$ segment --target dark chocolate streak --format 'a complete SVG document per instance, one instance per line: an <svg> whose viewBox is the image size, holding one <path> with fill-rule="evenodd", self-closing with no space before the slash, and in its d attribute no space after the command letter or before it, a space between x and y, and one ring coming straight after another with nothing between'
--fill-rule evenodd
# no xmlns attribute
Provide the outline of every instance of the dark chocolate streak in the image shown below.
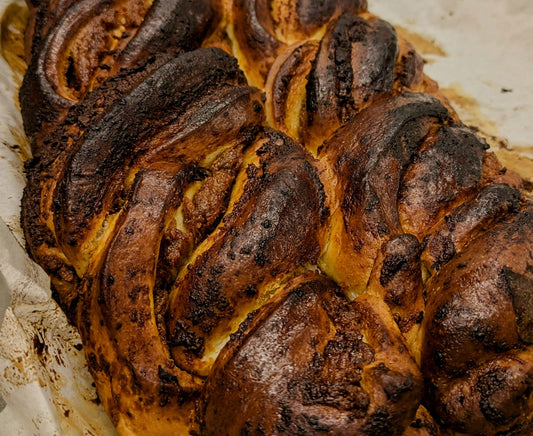
<svg viewBox="0 0 533 436"><path fill-rule="evenodd" d="M408 168L431 128L438 123L450 121L450 114L436 99L422 94L404 94L378 103L365 110L342 127L320 150L319 157L327 160L336 173L344 229L351 239L339 252L360 253L360 259L351 269L362 283L352 283L351 286L361 286L366 283L381 244L390 238L403 233L398 212L398 194L404 172ZM387 130L381 127L388 126Z"/></svg>
<svg viewBox="0 0 533 436"><path fill-rule="evenodd" d="M210 121L214 124L206 134L217 137L220 131L213 119L224 117L217 124L222 123L226 135L230 132L237 134L242 128L259 120L261 115L252 113L249 119L244 109L255 91L250 88L240 86L244 80L233 59L217 49L205 49L198 52L191 52L169 62L112 107L98 124L92 126L71 160L56 194L56 212L59 219L57 223L61 240L68 245L76 244L91 221L120 191L127 166L142 154L149 154L152 161L156 160L155 155L159 154L170 160L175 159L191 162L200 160L209 153L210 148L189 147L186 151L180 143L194 131L200 129ZM202 60L201 64L195 61L199 56ZM232 111L236 116L230 117ZM216 146L216 142L208 145Z"/></svg>
<svg viewBox="0 0 533 436"><path fill-rule="evenodd" d="M287 107L287 100L290 90L291 81L303 71L307 68L306 62L314 58L317 48L317 43L314 41L309 41L294 49L276 73L276 77L272 86L273 115L276 122L281 124L287 112L294 109Z"/></svg>
<svg viewBox="0 0 533 436"><path fill-rule="evenodd" d="M370 434L374 435L401 434L414 413L421 395L422 383L414 362L406 360L403 368L387 366L378 355L386 350L389 359L401 352L401 347L396 348L396 338L377 315L379 309L363 300L348 303L335 284L320 275L309 273L291 280L264 308L250 316L221 353L206 388L202 434L216 435L221 425L231 434L245 433L284 434ZM248 414L239 413L241 404L246 404ZM380 337L380 343L373 342L373 333Z"/></svg>
<svg viewBox="0 0 533 436"><path fill-rule="evenodd" d="M199 47L201 42L212 27L216 24L219 17L211 0L155 0L135 36L121 53L117 61L121 67L133 66L153 55L159 55L165 53L176 53L193 50Z"/></svg>
<svg viewBox="0 0 533 436"><path fill-rule="evenodd" d="M360 110L364 104L374 99L381 94L391 93L394 81L395 66L398 49L395 31L389 24L381 20L369 21L350 13L345 13L330 24L322 41L307 82L307 101L308 125L316 124L325 127L330 123L338 126L346 122L349 117Z"/></svg>
<svg viewBox="0 0 533 436"><path fill-rule="evenodd" d="M243 194L230 214L226 216L212 246L189 265L188 273L176 286L178 294L171 307L168 331L172 334L171 343L178 348L174 350L175 357L182 366L188 354L201 357L204 350L202 344L218 331L227 332L233 318L240 316L245 308L264 296L264 284L307 263L315 264L320 250L317 235L324 212L322 185L317 180L315 170L309 162L310 158L302 148L283 135L276 132L267 132L265 136L267 142L255 151L260 158L260 166L249 165L246 171L248 175Z"/></svg>
<svg viewBox="0 0 533 436"><path fill-rule="evenodd" d="M343 209L348 216L375 209L375 206L370 209L360 207L366 203L371 203L371 197L377 196L381 198L379 202L386 210L384 220L394 226L397 222L396 200L393 196L397 195L399 182L403 171L417 151L422 141L429 131L432 122L436 121L443 122L451 119L447 110L434 98L421 94L405 94L400 97L390 99L372 106L351 122L346 124L325 146L321 153L331 159L335 169L346 190L346 194L343 204ZM390 172L392 168L400 170L397 172ZM389 126L386 130L381 129L383 125ZM338 148L337 143L343 144Z"/></svg>
<svg viewBox="0 0 533 436"><path fill-rule="evenodd" d="M63 17L68 9L74 4L76 0L31 0L27 2L30 10L30 14L27 28L25 33L26 59L29 64L34 54L39 52L42 42L50 31L51 27Z"/></svg>
<svg viewBox="0 0 533 436"><path fill-rule="evenodd" d="M286 2L274 0L237 0L232 3L233 26L234 34L240 49L246 57L244 62L248 64L265 79L275 58L286 47L288 42L295 38L310 37L331 19L336 17L343 11L358 13L366 9L366 0L325 1L309 0L294 2ZM272 12L275 9L280 9L276 18ZM292 16L295 21L290 21Z"/></svg>
<svg viewBox="0 0 533 436"><path fill-rule="evenodd" d="M482 172L482 163L487 145L466 128L459 126L443 126L439 128L436 134L419 154L417 159L406 172L403 181L403 186L398 199L400 210L408 215L410 220L409 230L421 238L436 221L443 206L450 209L458 205L479 188Z"/></svg>
<svg viewBox="0 0 533 436"><path fill-rule="evenodd" d="M455 254L461 250L466 243L510 214L519 212L521 196L520 192L504 184L493 184L485 187L477 193L475 197L464 203L447 216L440 227L426 237L426 258L432 268L438 269L440 265L450 260Z"/></svg>
<svg viewBox="0 0 533 436"><path fill-rule="evenodd" d="M306 34L310 35L329 21L333 17L341 11L351 12L355 14L367 10L367 0L298 0L297 5L299 23Z"/></svg>
<svg viewBox="0 0 533 436"><path fill-rule="evenodd" d="M53 179L58 180L62 175L86 130L91 128L91 124L98 124L108 108L148 77L166 61L163 57L156 59L152 58L138 67L123 71L90 94L71 108L61 126L50 134L35 151L33 158L26 162L25 167L28 182L24 192L22 200L21 223L24 230L28 249L31 255L52 277L52 288L60 287L60 282L66 280L73 286L77 279L77 275L70 266L66 264L64 260L52 257L40 251L40 246L44 244L49 247L57 247L56 238L41 220L44 207L42 203L41 192L44 184ZM74 299L73 295L64 295L59 291L58 299L62 307L70 314L70 306ZM58 282L57 276L62 276Z"/></svg>
<svg viewBox="0 0 533 436"><path fill-rule="evenodd" d="M23 122L35 155L26 165L28 182L23 199L22 221L30 253L49 272L57 299L80 330L99 395L119 432L199 434L324 434L401 435L439 430L488 435L530 434L533 429L533 202L521 189L520 180L500 166L484 141L460 122L422 70L422 60L389 24L366 12L367 0L237 0L226 2L206 0L30 0L31 14L27 35L33 41L25 53L31 61L20 92ZM302 140L302 144L265 125L264 102L276 126ZM266 89L250 88L246 78ZM413 93L405 90L423 90L435 96Z"/></svg>
<svg viewBox="0 0 533 436"><path fill-rule="evenodd" d="M44 40L40 42L41 35L36 36L39 49L32 59L22 85L20 95L22 113L26 132L30 138L49 123L57 124L76 100L75 94L83 98L93 86L99 86L105 78L118 73L120 69L136 65L153 55L174 54L198 48L206 34L215 25L218 18L210 1L172 0L156 0L145 16L136 17L136 13L142 13L146 6L132 0L132 29L127 30L120 38L127 42L123 50L124 43L118 42L118 47L111 52L107 46L112 37L110 31L119 24L111 22L116 19L112 12L114 6L124 3L129 6L128 1L124 2L108 0L84 0L73 4L68 3L57 5L65 9L64 15L52 28ZM83 52L66 59L69 46L78 33L93 27L99 30L91 43L84 46ZM41 27L47 27L47 23L36 23ZM74 95L69 95L68 87L74 91Z"/></svg>
<svg viewBox="0 0 533 436"><path fill-rule="evenodd" d="M156 273L156 258L153 254L158 251L163 227L163 220L171 205L176 203L176 197L181 197L181 190L189 177L187 168L174 164L157 164L140 170L137 174L131 197L123 211L112 241L105 256L100 274L100 306L109 331L114 341L119 359L131 367L136 379L145 389L157 391L161 386L158 368L163 368L168 374L180 379L182 373L174 370L175 366L166 347L160 339L154 315L150 309ZM179 395L179 384L167 383L163 387L168 394Z"/></svg>
<svg viewBox="0 0 533 436"><path fill-rule="evenodd" d="M109 0L87 0L73 4L53 27L35 56L33 56L22 84L19 97L21 105L21 111L26 133L30 138L41 129L42 123L52 123L58 120L75 102L60 94L59 85L58 69L61 58L65 51L70 39L78 29L109 6Z"/></svg>
<svg viewBox="0 0 533 436"><path fill-rule="evenodd" d="M235 0L232 5L232 12L235 17L234 26L235 37L239 45L243 48L248 51L247 61L254 63L257 70L265 77L269 69L274 58L283 45L275 36L274 24L271 16L268 10L268 0Z"/></svg>
<svg viewBox="0 0 533 436"><path fill-rule="evenodd" d="M393 313L401 318L396 320L402 332L407 332L415 323L419 323L420 311L424 307L417 304L423 288L420 257L421 245L415 236L408 234L402 234L384 243L381 248L383 256L382 266L379 272L379 283L383 289L383 297Z"/></svg>

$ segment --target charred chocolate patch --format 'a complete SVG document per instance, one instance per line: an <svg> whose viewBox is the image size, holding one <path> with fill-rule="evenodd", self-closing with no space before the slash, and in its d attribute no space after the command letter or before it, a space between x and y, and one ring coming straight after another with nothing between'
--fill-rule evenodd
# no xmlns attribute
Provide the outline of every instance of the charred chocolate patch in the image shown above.
<svg viewBox="0 0 533 436"><path fill-rule="evenodd" d="M53 2L41 2L31 23L34 30L31 61L21 89L20 99L26 132L31 137L43 129L52 130L64 116L67 109L103 83L107 78L116 74L123 68L134 66L154 55L173 54L198 48L203 38L211 27L212 22L217 20L217 16L209 1L195 2L188 0L156 0L152 3L134 0L92 0L81 2L60 0ZM53 25L51 18L54 14L57 20Z"/></svg>
<svg viewBox="0 0 533 436"><path fill-rule="evenodd" d="M284 135L268 131L258 142L255 153L259 158L260 166L250 165L242 170L247 176L242 195L223 219L211 247L197 257L182 280L177 284L171 300L170 332L174 329L173 324L177 322L185 323L198 336L210 341L228 328L231 320L241 316L245 307L253 307L254 301L263 298L266 291L263 283L290 273L305 264L316 262L320 251L317 234L323 221L325 195L315 169L309 162L310 158L303 149ZM175 358L180 355L175 349Z"/></svg>
<svg viewBox="0 0 533 436"><path fill-rule="evenodd" d="M206 434L214 434L219 425L223 425L230 430L242 428L254 428L259 423L268 435L283 432L308 434L317 431L359 433L388 430L398 435L409 424L399 414L398 404L410 403L421 394L419 377L404 369L391 369L383 362L376 364L375 359L379 346L362 339L368 332L366 328L381 328L381 317L366 304L350 305L330 281L311 273L296 279L259 311L238 339L228 344L219 357L208 385L205 406L205 419L202 430ZM249 407L260 407L261 411L251 413L245 418L237 414L233 406L241 403L245 398ZM382 342L391 345L390 353L400 352L386 329L380 329ZM381 392L378 396L372 393L374 389Z"/></svg>
<svg viewBox="0 0 533 436"><path fill-rule="evenodd" d="M367 0L344 0L340 1L336 0L301 0L297 2L297 6L299 21L305 32L309 34L328 22L334 15L337 11L347 11L355 14L366 10L367 6Z"/></svg>
<svg viewBox="0 0 533 436"><path fill-rule="evenodd" d="M429 403L440 419L460 432L481 433L509 432L514 428L522 428L526 423L523 418L527 400L530 390L527 373L531 370L530 352L525 345L529 343L528 294L531 288L531 243L533 236L530 204L517 211L512 210L517 206L515 191L504 185L495 185L485 190L485 200L473 203L463 210L478 209L485 220L483 204L496 211L496 221L502 220L470 240L456 257L443 266L429 281L426 311L427 332L422 355L423 370L432 386ZM465 216L478 216L473 212ZM488 201L492 193L494 201ZM497 195L507 192L503 197Z"/></svg>
<svg viewBox="0 0 533 436"><path fill-rule="evenodd" d="M206 49L183 55L167 63L125 97L117 101L98 124L85 137L72 157L56 193L56 212L58 216L59 239L63 241L76 240L76 245L86 232L90 222L96 218L102 219L101 215L121 189L127 166L146 155L153 161L159 153L159 159L173 160L177 158L189 163L199 160L202 155L192 146L185 151L180 148L185 146L186 129L178 136L171 133L174 129L183 129L183 123L192 123L198 130L205 129L207 135L219 137L219 120L224 108L229 106L236 111L251 102L252 89L240 85L245 81L234 60L218 49ZM253 123L262 117L249 108L251 117L236 117L231 128L225 125L226 133L240 131L244 124ZM214 92L219 92L226 97L223 104L211 98ZM213 141L212 147L216 147L217 142ZM204 149L202 153L207 154L209 150ZM199 95L208 100L203 102Z"/></svg>
<svg viewBox="0 0 533 436"><path fill-rule="evenodd" d="M533 343L533 267L532 265L526 274L515 273L511 268L505 267L502 269L501 276L505 283L505 285L511 296L517 319L517 323L518 333L521 340L528 344Z"/></svg>
<svg viewBox="0 0 533 436"><path fill-rule="evenodd" d="M484 375L477 382L476 389L480 392L481 396L479 405L482 413L488 420L499 426L509 424L518 417L523 410L521 410L523 405L515 402L505 401L508 396L504 394L503 397L504 402L502 404L498 398L501 391L509 390L510 386L509 374L505 371L497 369ZM525 402L522 399L521 403Z"/></svg>
<svg viewBox="0 0 533 436"><path fill-rule="evenodd" d="M307 126L319 131L324 139L338 127L369 104L380 95L392 92L396 59L398 50L395 31L390 25L380 20L369 21L350 13L345 13L329 24L327 32L323 39L309 75L306 87L307 93Z"/></svg>

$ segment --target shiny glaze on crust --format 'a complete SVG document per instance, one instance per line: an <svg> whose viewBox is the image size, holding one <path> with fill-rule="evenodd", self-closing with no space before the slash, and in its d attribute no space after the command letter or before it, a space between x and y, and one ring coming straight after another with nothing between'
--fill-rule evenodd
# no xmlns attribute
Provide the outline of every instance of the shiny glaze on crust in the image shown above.
<svg viewBox="0 0 533 436"><path fill-rule="evenodd" d="M531 376L533 372L532 350L533 308L531 296L533 281L533 207L531 203L520 212L507 217L465 247L463 251L441 269L428 283L426 339L422 353L422 366L428 378L429 396L440 416L461 432L494 434L500 428L510 427L512 434L527 434L533 427L529 395L533 387Z"/></svg>
<svg viewBox="0 0 533 436"><path fill-rule="evenodd" d="M432 82L422 73L423 61L409 43L399 38L391 25L367 13L359 15L349 12L345 12L330 21L323 34L302 43L289 46L278 57L270 70L265 87L267 95L266 105L268 121L278 128L301 140L311 152L316 153L317 148L338 128L362 110L380 100L408 90L433 94L446 105L446 101L433 87Z"/></svg>
<svg viewBox="0 0 533 436"><path fill-rule="evenodd" d="M423 94L406 94L399 97L389 99L372 106L354 118L325 143L319 152L319 158L327 162L331 178L327 184L335 189L330 193L332 216L329 239L335 243L329 245L324 255L324 261L337 281L358 294L365 290L379 247L388 240L403 233L398 210L398 192L403 181L403 174L415 158L418 148L431 129L436 127L439 123L451 121L450 113L435 99ZM390 127L383 132L382 125Z"/></svg>
<svg viewBox="0 0 533 436"><path fill-rule="evenodd" d="M334 283L317 274L309 273L292 280L265 306L246 320L218 358L206 389L205 402L205 414L201 434L217 434L221 427L229 434L377 434L401 434L414 415L422 392L422 380L414 361L407 357L407 350L386 306L380 300L367 296L349 304Z"/></svg>
<svg viewBox="0 0 533 436"><path fill-rule="evenodd" d="M321 228L327 213L325 209L323 188L306 152L297 144L280 133L267 131L264 135L260 135L245 156L240 182L243 186L241 197L231 205L231 212L224 217L219 226L210 236L208 247L195 253L182 277L178 278L170 297L168 329L174 358L179 365L192 373L207 375L212 364L213 354L223 338L231 334L246 315L269 297L276 283L307 264L316 264L319 253Z"/></svg>

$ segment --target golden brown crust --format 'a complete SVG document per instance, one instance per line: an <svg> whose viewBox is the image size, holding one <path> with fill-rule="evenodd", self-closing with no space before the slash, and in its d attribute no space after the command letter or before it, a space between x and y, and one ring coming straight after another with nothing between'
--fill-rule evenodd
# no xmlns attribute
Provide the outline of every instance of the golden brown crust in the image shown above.
<svg viewBox="0 0 533 436"><path fill-rule="evenodd" d="M286 46L307 38L313 38L315 34L321 32L321 28L333 18L345 11L356 13L366 10L366 0L306 0L294 2L283 0L233 0L228 2L227 18L231 29L233 50L248 79L253 86L263 87L270 68L277 57Z"/></svg>

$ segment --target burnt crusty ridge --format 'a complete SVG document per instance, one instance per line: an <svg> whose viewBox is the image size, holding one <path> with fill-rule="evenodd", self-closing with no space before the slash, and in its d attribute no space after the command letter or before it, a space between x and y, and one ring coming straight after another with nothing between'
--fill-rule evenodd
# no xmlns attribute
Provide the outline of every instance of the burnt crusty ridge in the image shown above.
<svg viewBox="0 0 533 436"><path fill-rule="evenodd" d="M327 0L311 0L292 2L288 2L281 0L235 0L230 3L229 20L234 39L235 53L249 81L255 86L263 87L270 68L276 58L284 49L295 41L299 41L313 37L331 19L343 11L358 13L367 9L367 0L345 0L341 1Z"/></svg>
<svg viewBox="0 0 533 436"><path fill-rule="evenodd" d="M451 116L438 100L423 94L405 94L378 103L365 110L336 132L332 138L325 142L319 153L333 171L332 183L334 187L331 197L335 205L333 219L338 223L331 226L331 239L336 243L329 246L326 256L328 265L337 281L359 293L365 289L379 249L386 241L403 233L398 210L398 192L402 183L402 176L414 159L419 148L431 129L441 123L451 121ZM381 129L386 124L388 129Z"/></svg>
<svg viewBox="0 0 533 436"><path fill-rule="evenodd" d="M151 56L159 55L167 53L172 54L193 50L200 47L200 43L212 30L218 24L220 11L218 6L209 0L154 0L135 36L120 53L113 69L118 72L118 67L126 68L134 66Z"/></svg>
<svg viewBox="0 0 533 436"><path fill-rule="evenodd" d="M202 378L178 368L169 353L164 322L169 282L176 264L164 264L167 260L181 265L205 234L204 226L212 223L187 220L183 208L193 215L196 207L194 194L185 207L184 197L190 192L200 193L219 171L232 163L255 136L263 117L260 94L248 86L234 59L218 49L209 48L187 53L168 61L104 111L103 115L96 113L96 123L71 146L69 160L56 176L55 201L50 205L56 218L53 228L57 241L80 276L77 323L83 336L90 366L103 402L115 420L115 425L124 432L149 430L163 434L173 431L183 432L190 427L189 418L203 383ZM211 189L226 205L236 173L229 170L225 175L231 179L220 189ZM163 242L175 240L181 236L185 243L173 249L172 255L158 258ZM119 391L121 395L119 400L112 394ZM130 257L120 256L127 251ZM164 271L161 278L158 268Z"/></svg>
<svg viewBox="0 0 533 436"><path fill-rule="evenodd" d="M415 362L404 358L405 348L401 334L391 327L394 323L383 302L368 296L349 304L335 284L317 273L307 273L292 280L260 311L247 320L218 358L207 386L203 406L205 410L201 434L217 434L223 427L228 434L401 434L413 417L422 394L422 379Z"/></svg>
<svg viewBox="0 0 533 436"><path fill-rule="evenodd" d="M532 422L523 419L531 414L527 400L533 387L531 380L533 365L531 353L531 288L533 277L532 245L533 231L532 204L517 213L509 214L491 229L465 247L463 251L443 267L430 280L427 287L427 338L424 344L422 365L429 379L431 400L441 416L463 432L493 433L495 428L512 425L518 434L527 434ZM467 397L464 392L472 392Z"/></svg>
<svg viewBox="0 0 533 436"><path fill-rule="evenodd" d="M89 220L100 216L103 209L108 209L120 190L127 172L141 161L179 160L191 163L200 161L209 155L219 143L217 138L221 133L238 132L243 128L243 116L229 116L229 111L240 112L241 105L249 102L254 91L250 88L243 86L244 80L233 60L217 50L205 49L201 67L194 58L199 53L188 53L167 63L125 97L117 101L104 117L87 132L79 147L73 154L55 193L55 211L59 240L65 247L78 245L78 239L83 239L85 230L90 227ZM200 130L205 136L199 145L190 144L187 138ZM213 121L211 126L204 128L205 121Z"/></svg>
<svg viewBox="0 0 533 436"><path fill-rule="evenodd" d="M22 220L27 232L28 245L34 257L50 272L60 272L61 277L53 281L64 304L68 306L75 298L71 291L76 281L72 266L82 275L80 260L84 255L82 247L98 233L99 226L96 222L102 224L118 200L111 195L127 196L120 183L128 173L122 164L129 161L132 165L145 151L153 153L157 142L159 153L171 158L171 154L186 156L179 148L172 148L173 141L183 144L187 142L183 136L191 135L191 130L202 131L206 138L219 135L220 130L233 131L237 136L247 123L253 125L261 118L260 101L250 102L247 112L241 108L251 99L259 100L259 95L244 85L244 79L234 60L219 50L207 48L199 60L198 54L187 54L181 58L153 60L144 65L142 69L133 69L114 78L73 107L62 126L46 139L27 168L29 183L23 198L24 209ZM166 98L169 110L156 112L145 102L148 93ZM165 126L168 137L164 137L161 129L153 130L157 122ZM104 149L112 159L96 161L96 154L102 158ZM202 152L188 159L189 163L201 160ZM207 127L201 126L209 121L211 116L219 119ZM231 110L238 112L238 116L227 119ZM183 74L187 69L194 69L195 75ZM218 143L216 138L210 146L215 148ZM224 96L215 98L218 89ZM195 112L197 123L191 117ZM198 98L203 91L204 100ZM64 259L63 250L69 253ZM151 156L153 162L158 156ZM166 151L170 145L171 153ZM73 183L62 182L66 179Z"/></svg>
<svg viewBox="0 0 533 436"><path fill-rule="evenodd" d="M389 24L381 20L368 20L353 14L345 13L336 20L329 24L308 77L306 105L308 120L308 125L320 130L326 129L327 136L348 120L350 116L364 108L370 101L374 101L380 94L392 94L395 76L395 66L399 48L394 28Z"/></svg>
<svg viewBox="0 0 533 436"><path fill-rule="evenodd" d="M529 434L533 427L532 199L524 194L520 178L501 166L482 139L461 123L432 80L424 76L422 58L388 24L366 11L366 1L288 1L94 0L35 0L29 31L31 64L21 93L21 105L35 155L26 165L28 181L23 200L22 221L30 253L50 274L55 297L79 329L98 394L120 434L294 434L441 435L456 432L491 435Z"/></svg>
<svg viewBox="0 0 533 436"><path fill-rule="evenodd" d="M24 163L28 182L22 200L22 212L21 217L22 225L25 230L27 247L32 256L51 276L51 286L57 293L56 297L65 311L70 314L69 307L77 301L75 288L78 278L72 266L64 258L58 247L58 243L53 232L46 223L49 214L47 210L51 208L50 200L58 175L62 173L70 155L75 149L73 145L78 144L92 123L98 123L105 114L107 109L149 76L169 59L161 58L151 59L137 67L122 72L109 80L71 108L62 124L43 140L39 148L34 151L33 158Z"/></svg>
<svg viewBox="0 0 533 436"><path fill-rule="evenodd" d="M41 138L58 125L70 107L94 88L102 84L105 79L118 73L120 69L134 66L152 56L167 53L177 53L198 48L202 39L217 19L217 14L209 0L198 2L183 0L155 0L152 4L143 0L85 0L78 2L56 2L43 0L41 6L35 10L33 52L20 92L21 107L25 130L32 141L34 149L39 146ZM43 16L43 11L51 11L56 7L63 12L53 24Z"/></svg>
<svg viewBox="0 0 533 436"><path fill-rule="evenodd" d="M347 11L332 18L317 39L311 39L289 47L281 53L270 69L265 86L267 95L267 117L274 126L299 139L314 153L324 140L356 114L380 100L399 94L407 90L432 93L446 105L445 101L438 93L432 91L431 81L422 74L423 62L408 42L397 36L394 28L389 24L367 13L358 15L352 11Z"/></svg>
<svg viewBox="0 0 533 436"><path fill-rule="evenodd" d="M192 373L205 374L212 362L202 358L204 354L212 354L216 343L233 331L236 321L245 319L246 314L267 298L276 280L284 279L296 269L309 264L316 264L320 249L321 217L325 214L322 186L316 183L316 170L310 163L309 157L299 145L280 133L268 131L257 137L256 142L245 155L244 163L246 176L243 181L243 192L229 214L225 216L218 228L210 236L210 247L191 260L183 277L179 278L170 297L168 329L170 333L170 343L174 359L179 365Z"/></svg>

